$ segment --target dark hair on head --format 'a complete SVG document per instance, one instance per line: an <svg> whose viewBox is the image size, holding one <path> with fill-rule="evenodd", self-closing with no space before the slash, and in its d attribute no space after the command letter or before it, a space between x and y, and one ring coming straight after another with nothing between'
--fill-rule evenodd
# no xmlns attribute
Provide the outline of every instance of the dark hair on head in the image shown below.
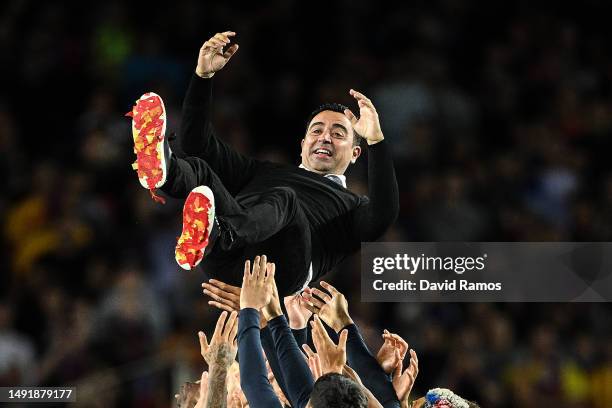
<svg viewBox="0 0 612 408"><path fill-rule="evenodd" d="M320 113L324 111L332 111L344 114L344 110L349 109L348 107L342 104L336 103L324 103L317 108L313 111L309 115L306 122L306 133L308 131L309 126L313 118ZM353 128L353 146L356 146L360 145L362 137L356 133Z"/></svg>
<svg viewBox="0 0 612 408"><path fill-rule="evenodd" d="M366 408L369 404L366 396L359 385L347 377L336 373L329 373L322 376L315 382L310 398L310 406L313 408Z"/></svg>

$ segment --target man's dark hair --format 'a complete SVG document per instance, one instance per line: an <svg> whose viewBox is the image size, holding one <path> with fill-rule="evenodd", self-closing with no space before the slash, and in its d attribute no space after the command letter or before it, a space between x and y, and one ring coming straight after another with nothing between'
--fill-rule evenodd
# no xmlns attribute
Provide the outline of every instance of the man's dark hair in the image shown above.
<svg viewBox="0 0 612 408"><path fill-rule="evenodd" d="M348 107L342 104L336 103L326 103L321 105L313 111L312 111L307 119L306 124L306 132L308 132L308 128L313 118L320 113L324 111L332 111L344 114L344 110L349 109ZM353 128L353 146L357 146L360 145L362 137L356 133Z"/></svg>
<svg viewBox="0 0 612 408"><path fill-rule="evenodd" d="M336 373L329 373L322 376L315 382L310 398L310 405L314 408L366 408L369 404L366 396L361 389L359 385L347 377Z"/></svg>

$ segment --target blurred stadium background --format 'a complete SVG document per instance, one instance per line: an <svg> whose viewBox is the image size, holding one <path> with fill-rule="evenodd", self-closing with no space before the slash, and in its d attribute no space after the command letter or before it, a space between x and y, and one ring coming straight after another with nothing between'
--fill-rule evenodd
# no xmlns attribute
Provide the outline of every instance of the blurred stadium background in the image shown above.
<svg viewBox="0 0 612 408"><path fill-rule="evenodd" d="M235 4L202 1L61 3L14 0L0 4L0 167L4 182L1 196L0 385L77 385L82 406L167 407L181 382L198 378L202 365L196 334L199 329L210 330L218 312L207 306L198 274L180 271L173 259L175 240L180 233L182 203L170 200L164 207L153 202L134 174L129 119L122 116L143 92L153 90L165 98L172 132L180 124L180 104L201 43L216 32L233 29L241 49L215 80L217 132L239 150L257 157L297 164L305 116L322 101L350 103L349 87L363 91L377 106L388 142L393 144L401 194L401 215L386 237L389 241L611 241L612 233L612 57L609 3L595 0L567 3L520 1L431 0L389 5L366 1L276 1ZM373 349L378 348L383 327L401 334L419 354L421 366L414 396L436 386L448 387L486 407L612 407L612 309L609 304L360 304L358 256L353 258L329 278L348 295L351 309ZM349 171L349 188L365 192L364 160Z"/></svg>

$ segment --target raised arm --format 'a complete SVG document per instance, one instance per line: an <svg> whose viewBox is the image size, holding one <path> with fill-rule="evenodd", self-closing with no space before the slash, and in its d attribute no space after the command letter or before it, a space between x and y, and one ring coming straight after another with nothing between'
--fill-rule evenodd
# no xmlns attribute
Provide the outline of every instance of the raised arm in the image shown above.
<svg viewBox="0 0 612 408"><path fill-rule="evenodd" d="M209 366L208 394L205 400L201 394L199 402L202 408L225 408L227 405L227 382L228 370L234 361L237 350L236 338L237 328L237 312L232 312L228 317L228 313L224 311L219 316L214 333L209 344L205 335L203 332L199 332L200 347L202 355Z"/></svg>
<svg viewBox="0 0 612 408"><path fill-rule="evenodd" d="M259 310L269 302L272 295L271 281L273 280L274 270L266 267L265 257L256 257L252 272L250 268L250 262L246 261L242 288L240 295L240 308L238 338L238 346L241 386L251 408L270 407L276 407L281 408L281 404L276 396L272 387L268 380L267 371L261 345L259 322L260 324Z"/></svg>
<svg viewBox="0 0 612 408"><path fill-rule="evenodd" d="M306 298L312 305L316 314L327 324L338 333L344 330L348 331L348 337L346 348L348 363L360 376L365 387L369 389L376 398L385 408L399 407L400 403L396 395L391 379L384 371L375 358L370 352L348 312L348 303L344 295L331 285L322 280L321 285L328 293L318 289L312 289L312 294Z"/></svg>
<svg viewBox="0 0 612 408"><path fill-rule="evenodd" d="M360 117L358 118L348 109L344 112L351 122L354 130L368 142L368 195L369 201L355 210L353 223L355 236L362 242L373 241L379 238L395 220L399 213L399 197L398 186L393 165L391 152L382 132L377 112L370 99L361 93L351 89L350 93L358 102Z"/></svg>
<svg viewBox="0 0 612 408"><path fill-rule="evenodd" d="M212 123L212 76L224 67L238 49L238 44L233 44L224 51L224 47L230 44L230 38L236 36L234 32L229 31L222 33L218 33L203 44L200 50L196 69L191 79L183 104L181 124L179 135L180 146L186 155L202 158L208 163L231 193L236 193L246 181L254 164L254 160L240 154L216 136Z"/></svg>
<svg viewBox="0 0 612 408"><path fill-rule="evenodd" d="M268 328L270 329L274 343L276 354L287 392L287 396L294 408L302 408L306 406L310 397L314 383L307 361L301 352L287 321L283 315L276 285L274 285L273 295L268 305L261 310L268 321Z"/></svg>

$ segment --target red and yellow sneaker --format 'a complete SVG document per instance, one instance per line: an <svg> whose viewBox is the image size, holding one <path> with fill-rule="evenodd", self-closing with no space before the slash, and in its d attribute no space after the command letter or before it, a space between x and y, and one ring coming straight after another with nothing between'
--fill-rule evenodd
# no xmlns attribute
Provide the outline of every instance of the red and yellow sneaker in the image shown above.
<svg viewBox="0 0 612 408"><path fill-rule="evenodd" d="M202 260L204 256L204 252L209 242L211 231L214 226L214 216L215 212L214 201L214 196L211 190L206 186L200 186L193 189L188 196L183 207L183 227L181 236L179 237L175 251L175 258L180 267L186 270L190 270L196 267Z"/></svg>
<svg viewBox="0 0 612 408"><path fill-rule="evenodd" d="M166 127L166 114L164 105L161 97L152 91L141 96L131 110L126 116L132 117L132 130L136 160L132 166L137 172L140 183L144 188L149 189L152 197L157 202L165 203L164 199L155 194L155 190L163 185L166 181L170 151L165 135Z"/></svg>

